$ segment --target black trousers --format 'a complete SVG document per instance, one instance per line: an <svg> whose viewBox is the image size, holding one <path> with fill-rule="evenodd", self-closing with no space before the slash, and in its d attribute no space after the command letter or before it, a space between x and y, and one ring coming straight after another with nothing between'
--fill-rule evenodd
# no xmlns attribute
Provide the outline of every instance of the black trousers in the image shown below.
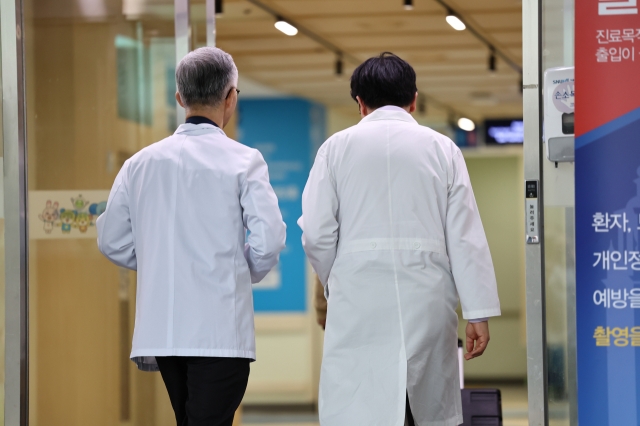
<svg viewBox="0 0 640 426"><path fill-rule="evenodd" d="M242 400L247 386L250 368L250 360L242 358L192 357L170 356L172 357L156 357L158 365L175 413L177 426L232 426L234 415Z"/></svg>
<svg viewBox="0 0 640 426"><path fill-rule="evenodd" d="M412 413L410 407L408 395L407 394L406 403L406 425L409 426L415 426L415 424Z"/></svg>

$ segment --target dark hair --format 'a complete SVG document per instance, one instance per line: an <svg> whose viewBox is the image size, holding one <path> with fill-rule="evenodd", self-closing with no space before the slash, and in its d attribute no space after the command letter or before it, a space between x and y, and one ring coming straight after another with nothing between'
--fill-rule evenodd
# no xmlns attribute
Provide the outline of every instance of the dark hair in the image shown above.
<svg viewBox="0 0 640 426"><path fill-rule="evenodd" d="M351 78L351 96L355 101L357 95L367 107L375 109L388 105L403 107L410 105L413 101L417 91L415 70L406 62L391 52L384 52L377 57L370 58L355 69Z"/></svg>

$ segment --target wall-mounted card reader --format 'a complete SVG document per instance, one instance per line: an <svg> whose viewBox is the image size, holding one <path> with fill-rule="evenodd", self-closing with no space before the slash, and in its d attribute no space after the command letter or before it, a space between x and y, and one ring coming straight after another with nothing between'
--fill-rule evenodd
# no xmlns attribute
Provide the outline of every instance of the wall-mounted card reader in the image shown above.
<svg viewBox="0 0 640 426"><path fill-rule="evenodd" d="M540 244L539 229L539 182L536 180L526 180L525 195L525 200L526 236L526 244Z"/></svg>
<svg viewBox="0 0 640 426"><path fill-rule="evenodd" d="M544 74L544 112L543 131L547 158L554 162L574 162L574 122L575 100L575 88L574 67L549 68Z"/></svg>

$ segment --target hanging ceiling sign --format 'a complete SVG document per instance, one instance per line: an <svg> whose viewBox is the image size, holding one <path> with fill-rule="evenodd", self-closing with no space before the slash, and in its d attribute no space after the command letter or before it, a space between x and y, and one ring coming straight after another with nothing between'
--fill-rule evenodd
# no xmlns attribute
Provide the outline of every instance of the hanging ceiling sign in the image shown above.
<svg viewBox="0 0 640 426"><path fill-rule="evenodd" d="M585 0L576 2L575 130L576 232L576 290L578 365L578 413L580 426L614 426L639 424L640 396L640 86L637 82L640 72L640 20L636 0L619 1Z"/></svg>

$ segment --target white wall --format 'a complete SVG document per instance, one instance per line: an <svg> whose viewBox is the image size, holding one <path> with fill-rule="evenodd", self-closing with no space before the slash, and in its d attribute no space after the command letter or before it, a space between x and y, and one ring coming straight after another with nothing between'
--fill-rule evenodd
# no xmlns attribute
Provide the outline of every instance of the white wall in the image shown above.
<svg viewBox="0 0 640 426"><path fill-rule="evenodd" d="M526 363L524 294L524 199L522 151L520 147L496 147L463 151L490 248L497 278L502 311L502 316L490 320L491 341L488 349L482 357L465 363L465 378L470 379L524 379L526 375ZM460 336L464 338L464 329L466 322L460 321Z"/></svg>

